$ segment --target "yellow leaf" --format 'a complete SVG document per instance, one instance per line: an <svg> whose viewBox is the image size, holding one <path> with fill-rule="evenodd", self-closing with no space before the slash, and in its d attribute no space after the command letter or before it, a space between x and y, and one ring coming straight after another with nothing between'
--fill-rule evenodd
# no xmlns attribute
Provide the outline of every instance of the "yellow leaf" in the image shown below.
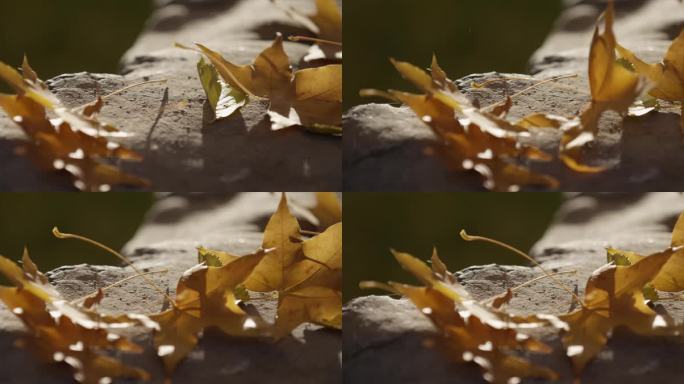
<svg viewBox="0 0 684 384"><path fill-rule="evenodd" d="M259 292L277 291L285 288L285 269L293 264L296 260L297 255L301 250L302 243L298 221L291 213L288 207L285 193L283 193L276 211L267 224L262 244L263 249L275 249L269 253L257 267L245 283L247 289Z"/></svg>

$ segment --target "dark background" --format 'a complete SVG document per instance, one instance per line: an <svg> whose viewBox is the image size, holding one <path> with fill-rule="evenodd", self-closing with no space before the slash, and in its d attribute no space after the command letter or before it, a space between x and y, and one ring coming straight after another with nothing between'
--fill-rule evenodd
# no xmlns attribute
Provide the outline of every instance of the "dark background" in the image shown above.
<svg viewBox="0 0 684 384"><path fill-rule="evenodd" d="M63 232L74 233L90 237L118 251L134 234L154 200L154 194L148 193L54 193L0 193L0 255L13 260L20 260L24 246L28 247L31 256L43 272L59 266L83 263L96 264L120 264L120 261L110 254L95 247L76 240L69 239L59 240L52 235L52 228L56 226Z"/></svg>
<svg viewBox="0 0 684 384"><path fill-rule="evenodd" d="M59 74L84 71L116 73L121 56L134 42L153 8L151 0L1 0L0 5L0 60L14 67L20 66L24 53L27 54L32 65L42 79L47 79Z"/></svg>
<svg viewBox="0 0 684 384"><path fill-rule="evenodd" d="M351 0L344 3L344 53L346 62L344 76L344 99L346 108L371 101L358 95L359 89L368 88L412 90L389 63L389 57L411 62L422 67L428 67L434 51L448 75L453 79L469 74L493 71L525 73L529 57L541 45L561 10L561 0Z"/></svg>
<svg viewBox="0 0 684 384"><path fill-rule="evenodd" d="M358 296L381 292L358 289L358 283L363 280L415 282L407 272L403 271L391 254L389 248L410 253L424 260L430 259L433 245L437 246L440 256L452 272L469 266L492 263L507 264L526 264L519 256L490 244L479 242L466 242L459 237L460 229L465 229L469 234L486 236L508 243L526 252L541 237L550 223L562 200L561 193L344 193L344 297L345 301Z"/></svg>

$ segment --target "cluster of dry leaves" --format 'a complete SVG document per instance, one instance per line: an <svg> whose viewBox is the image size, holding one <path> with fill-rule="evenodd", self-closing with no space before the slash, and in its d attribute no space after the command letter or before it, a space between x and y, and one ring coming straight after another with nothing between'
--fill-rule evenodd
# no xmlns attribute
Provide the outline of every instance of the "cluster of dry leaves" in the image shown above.
<svg viewBox="0 0 684 384"><path fill-rule="evenodd" d="M407 105L433 130L440 142L429 153L436 152L444 158L448 166L456 170L474 170L484 178L483 184L487 189L501 191L514 191L527 184L556 189L560 184L553 177L533 172L522 163L529 160L549 162L553 157L533 146L521 144L520 139L529 135L529 128L544 128L559 129L562 133L558 156L570 170L582 173L597 173L605 171L605 167L588 165L584 158L587 145L595 140L599 130L599 121L605 111L614 111L623 116L628 115L641 116L658 108L658 100L683 104L681 126L684 133L684 43L684 31L673 41L661 64L647 64L631 52L617 43L613 30L614 8L612 1L600 17L591 43L588 72L592 102L578 116L569 118L541 113L532 114L515 122L507 121L506 116L513 104L511 98L491 108L481 108L458 90L433 58L431 74L409 63L391 60L403 77L419 88L424 94L417 94L395 91L361 90L362 96L381 96Z"/></svg>
<svg viewBox="0 0 684 384"><path fill-rule="evenodd" d="M160 313L142 314L107 315L97 310L97 306L106 295L102 289L80 300L70 302L60 295L25 253L22 259L23 269L8 259L0 256L0 272L15 285L11 287L0 286L0 298L11 311L22 320L28 332L19 345L29 348L46 362L66 363L72 368L76 381L84 383L111 382L112 378L150 379L150 375L142 369L128 366L111 355L116 352L140 353L144 348L121 336L121 332L138 326L153 332L153 345L164 366L168 382L176 367L196 346L204 329L215 328L231 336L257 338L265 341L282 339L302 323L313 323L341 330L342 227L340 202L333 193L317 193L317 206L310 211L319 219L322 232L309 237L304 235L297 220L290 212L284 192L279 205L265 228L262 247L250 255L238 256L226 252L202 248L198 250L200 263L183 274L177 284L175 298L165 295L171 308ZM264 316L250 302L265 301L276 302L277 312L272 320ZM163 290L146 278L151 285L163 294ZM56 236L64 238L71 236L56 231Z"/></svg>
<svg viewBox="0 0 684 384"><path fill-rule="evenodd" d="M316 0L317 13L308 15L291 8L285 9L288 14L316 34L319 38L291 37L293 41L313 41L317 43L310 48L309 54L303 59L308 68L293 70L284 47L282 35L278 34L273 44L258 55L251 65L237 65L227 60L219 53L201 44L195 44L203 57L198 63L198 74L216 119L228 118L251 100L268 100L270 105L267 113L273 130L295 127L301 127L311 132L333 135L341 135L342 93L342 14L334 0Z"/></svg>
<svg viewBox="0 0 684 384"><path fill-rule="evenodd" d="M17 153L28 156L40 169L66 172L70 175L76 188L85 191L109 191L113 185L124 185L146 187L150 185L147 180L126 173L106 160L114 160L141 161L141 155L111 140L113 138L128 136L111 125L98 120L98 114L105 103L101 97L91 103L79 108L68 108L53 94L30 66L25 57L21 73L0 61L0 78L14 89L16 95L0 94L0 106L14 122L22 127L27 139L18 146Z"/></svg>
<svg viewBox="0 0 684 384"><path fill-rule="evenodd" d="M540 340L531 337L523 331L543 327L552 327L558 331L565 353L571 360L576 381L580 380L582 372L588 363L599 354L616 328L625 328L640 336L667 336L681 339L684 335L684 324L676 321L662 308L654 309L653 301L659 298L653 292L680 292L684 290L684 212L673 229L671 247L646 257L632 252L608 249L608 264L594 271L587 281L583 299L579 297L548 273L544 272L562 286L579 306L577 310L563 314L546 314L516 315L501 308L515 296L512 288L489 300L477 302L447 269L435 251L432 256L431 267L414 256L393 251L394 256L404 269L413 274L425 286L415 286L397 283L362 282L361 288L380 288L406 297L433 322L437 330L436 336L426 344L438 346L449 358L459 362L471 362L480 366L485 380L492 383L506 383L517 382L526 377L556 380L560 376L550 368L536 365L527 359L516 355L515 351L550 353L553 349ZM462 233L464 240L481 240L486 239ZM645 293L653 298L646 298Z"/></svg>

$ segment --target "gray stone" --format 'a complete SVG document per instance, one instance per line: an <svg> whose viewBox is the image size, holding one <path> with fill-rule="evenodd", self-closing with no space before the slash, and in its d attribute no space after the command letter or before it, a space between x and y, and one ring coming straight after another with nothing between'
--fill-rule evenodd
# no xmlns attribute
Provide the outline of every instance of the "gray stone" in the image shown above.
<svg viewBox="0 0 684 384"><path fill-rule="evenodd" d="M162 198L136 236L126 247L125 253L133 260L137 268L147 270L167 269L166 273L148 275L158 286L169 289L172 296L175 291L175 284L184 271L196 264L196 246L201 245L225 250L238 254L248 254L261 245L263 225L277 205L279 196L268 193L249 193L232 196L209 195L202 197L194 195L173 195ZM173 383L213 383L228 382L251 383L341 383L341 333L307 323L297 328L292 336L276 342L230 338L216 331L208 330L198 346L178 368L173 378ZM43 365L27 352L14 347L13 343L21 334L23 325L0 303L0 351L13 369L0 371L0 382L15 384L32 382L49 383L71 382L68 370L52 365ZM100 288L134 274L129 267L85 265L63 266L46 274L51 282L65 298L70 300L84 296ZM100 307L105 313L154 313L163 309L163 298L139 277L108 291ZM133 330L127 334L146 348L142 355L120 355L127 363L144 368L153 374L155 383L163 380L162 366L152 349L149 331ZM314 201L310 194L291 194L290 201L292 206L306 207ZM253 308L270 317L276 311L272 302L255 303ZM304 209L294 209L305 227L311 218Z"/></svg>
<svg viewBox="0 0 684 384"><path fill-rule="evenodd" d="M354 107L344 115L344 186L346 190L395 190L410 191L433 190L482 190L481 181L475 174L449 171L440 160L424 156L424 149L437 141L427 125L421 123L409 109L382 104L368 104ZM679 106L637 118L627 118L620 129L618 115L608 112L601 121L598 139L588 148L587 158L591 164L612 167L609 171L596 175L579 174L570 170L558 160L546 163L526 162L532 170L556 177L561 183L561 191L634 191L681 190L684 186L681 176L684 162L679 124ZM579 22L572 14L578 9L598 10L598 6L584 4L570 8L562 17L556 30L532 59L532 75L486 73L471 75L455 81L460 89L471 98L485 106L504 100L505 96L514 94L541 80L563 75L577 75L541 85L516 97L508 119L514 121L531 113L541 112L568 117L575 117L590 101L587 73L588 53L597 12L590 13L591 22ZM616 32L621 43L634 51L647 61L656 62L661 60L684 17L684 8L676 0L620 1ZM535 129L522 142L536 146L553 155L558 153L560 133L552 129ZM504 77L507 81L491 83L486 88L475 88L472 84Z"/></svg>
<svg viewBox="0 0 684 384"><path fill-rule="evenodd" d="M266 113L268 102L252 102L230 118L214 122L196 73L198 54L173 48L174 41L190 45L196 41L205 43L236 63L247 64L273 40L277 31L291 33L295 25L281 9L276 8L267 0L252 0L238 2L171 4L158 10L145 33L123 59L121 75L80 73L62 75L48 81L49 87L69 106L77 106L91 101L96 97L142 81L167 79L166 84L153 84L136 88L108 99L102 113L102 119L134 135L120 141L145 156L141 163L124 162L120 164L124 170L151 180L153 190L183 192L204 191L303 190L301 191L341 190L341 139L312 134L296 128L272 132ZM40 171L28 160L14 154L14 148L23 135L21 129L0 113L0 190L71 190L68 178ZM303 44L285 43L293 65L297 66L309 47ZM188 16L164 22L166 14L179 7L186 9ZM290 0L282 3L310 11L310 1Z"/></svg>
<svg viewBox="0 0 684 384"><path fill-rule="evenodd" d="M631 195L579 196L568 201L563 207L556 222L532 252L546 269L558 271L576 270L575 274L558 275L559 279L582 294L585 282L593 270L605 263L605 247L612 246L646 253L658 251L668 246L671 228L677 216L684 208L684 198L678 194L657 193L645 195ZM345 306L343 344L345 382L440 383L483 383L477 366L452 363L437 351L423 347L422 342L434 329L430 322L405 299L395 299L385 296L367 296L353 300ZM582 383L608 383L675 382L681 373L681 361L684 356L682 344L670 339L640 337L618 329L606 347L587 368L582 377ZM491 297L542 274L539 270L532 267L492 265L469 267L455 274L477 300ZM520 289L508 306L513 313L525 314L538 313L563 314L571 308L571 296L548 279L544 279ZM555 349L550 355L527 354L533 361L553 368L562 375L561 383L573 382L569 361L563 354L557 334L551 328L533 333ZM684 304L679 301L664 301L663 305L676 320L684 322Z"/></svg>

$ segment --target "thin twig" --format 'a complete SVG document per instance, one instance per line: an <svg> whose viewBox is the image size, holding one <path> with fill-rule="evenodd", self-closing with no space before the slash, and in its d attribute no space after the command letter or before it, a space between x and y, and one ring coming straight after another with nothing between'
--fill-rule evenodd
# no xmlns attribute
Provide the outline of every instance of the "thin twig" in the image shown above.
<svg viewBox="0 0 684 384"><path fill-rule="evenodd" d="M290 36L289 35L288 40L296 42L303 41L311 42L321 44L337 46L341 47L342 43L329 40L322 39L304 36Z"/></svg>
<svg viewBox="0 0 684 384"><path fill-rule="evenodd" d="M136 83L125 87L110 93L106 95L101 97L104 100L137 87L155 83L165 83L169 80L165 79L161 79L159 80L153 80ZM80 110L86 108L90 103L84 104L73 109L75 110Z"/></svg>
<svg viewBox="0 0 684 384"><path fill-rule="evenodd" d="M565 271L553 273L550 275L545 275L539 276L535 278L520 284L510 289L513 292L541 280L554 276L565 274L574 274L578 271L574 270ZM480 300L480 304L485 304L496 299L500 295L497 295L481 301Z"/></svg>
<svg viewBox="0 0 684 384"><path fill-rule="evenodd" d="M573 78L579 76L576 74L568 74L556 76L540 81L517 92L510 96L511 99L515 98L539 86L547 83L556 81L568 78ZM493 108L505 102L505 100L500 101L485 107L482 109L488 110ZM498 80L500 79L495 79Z"/></svg>
<svg viewBox="0 0 684 384"><path fill-rule="evenodd" d="M128 281L141 276L146 275L158 273L165 273L169 271L166 269L161 269L163 270L151 271L145 272L141 274L135 274L115 282L102 288L97 289L100 290L105 291L120 285ZM75 304L86 299L98 291L92 293L91 293L82 297L75 299L70 302L71 304Z"/></svg>
<svg viewBox="0 0 684 384"><path fill-rule="evenodd" d="M77 234L61 233L57 227L54 227L52 232L54 236L60 239L76 239L88 243L104 250L113 255L128 265L148 283L152 287L159 293L165 297L175 307L177 307L177 303L152 280L147 277L144 273L134 266L132 262L126 257L109 247L96 241Z"/></svg>
<svg viewBox="0 0 684 384"><path fill-rule="evenodd" d="M509 250L519 255L533 264L567 292L584 308L586 308L586 306L580 297L569 289L569 288L543 267L533 258L522 251L510 245L490 238L479 236L472 236L467 234L465 230L461 230L460 234L463 239L467 241L482 241L491 243Z"/></svg>

